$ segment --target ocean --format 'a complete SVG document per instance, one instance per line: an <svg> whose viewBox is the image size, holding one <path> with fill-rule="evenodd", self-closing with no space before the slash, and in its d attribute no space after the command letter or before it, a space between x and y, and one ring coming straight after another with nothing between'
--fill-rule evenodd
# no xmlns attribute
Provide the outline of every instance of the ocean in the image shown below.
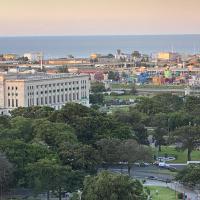
<svg viewBox="0 0 200 200"><path fill-rule="evenodd" d="M44 58L58 58L65 57L68 55L72 55L76 57L88 57L92 53L108 54L109 53L115 54L117 49L121 49L125 53L130 53L136 50L146 54L154 54L161 51L171 51L186 54L200 53L200 34L198 35L145 35L123 36L38 36L4 37L0 37L0 53L15 53L21 55L25 53L32 52L36 52L40 51L44 53Z"/></svg>

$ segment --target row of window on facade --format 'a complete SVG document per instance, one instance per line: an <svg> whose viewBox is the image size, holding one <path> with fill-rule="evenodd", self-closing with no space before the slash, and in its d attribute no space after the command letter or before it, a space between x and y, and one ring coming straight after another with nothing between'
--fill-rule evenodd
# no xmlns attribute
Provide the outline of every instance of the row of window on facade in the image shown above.
<svg viewBox="0 0 200 200"><path fill-rule="evenodd" d="M36 103L37 107L39 105L49 105L59 103L64 103L69 101L69 102L73 101L80 100L79 95L79 93L73 93L73 95L71 94L70 93L68 97L68 94L55 96L56 95L47 97L36 98ZM28 101L28 106L32 106L35 105L34 100L34 98L29 98ZM84 97L85 99L86 97L86 92Z"/></svg>
<svg viewBox="0 0 200 200"><path fill-rule="evenodd" d="M51 86L55 87L56 85L59 86L63 86L69 84L69 85L74 84L72 85L77 84L79 84L79 81L74 81L72 82L58 83L57 84L53 83L55 84L37 85L36 87L37 89L42 88L53 87ZM27 86L28 91L29 90L33 90L34 88L34 86ZM86 80L82 80L81 83L82 84L86 84Z"/></svg>
<svg viewBox="0 0 200 200"><path fill-rule="evenodd" d="M12 86L13 87L9 86L8 85L8 90L18 90L18 87L14 86L16 87Z"/></svg>
<svg viewBox="0 0 200 200"><path fill-rule="evenodd" d="M18 99L8 99L8 107L14 107L12 108L17 107L18 107Z"/></svg>
<svg viewBox="0 0 200 200"><path fill-rule="evenodd" d="M41 94L39 95L51 93L54 92L52 93L61 92L68 91L68 89L69 89L70 92L72 89L73 88L67 88L66 87L64 91L64 89L50 90L46 91L48 90L37 92L39 91L35 92L35 94L37 95ZM28 92L28 96L34 95L34 93L34 92ZM74 86L73 91L75 90L79 90L79 87L77 87L75 88ZM82 87L82 89L86 89L86 85L85 87Z"/></svg>

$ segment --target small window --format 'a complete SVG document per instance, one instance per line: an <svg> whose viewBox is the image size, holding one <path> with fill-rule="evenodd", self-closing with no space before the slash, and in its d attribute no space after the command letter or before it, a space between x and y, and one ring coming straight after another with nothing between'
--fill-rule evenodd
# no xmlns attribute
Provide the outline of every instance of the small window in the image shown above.
<svg viewBox="0 0 200 200"><path fill-rule="evenodd" d="M16 107L18 107L18 99L16 99Z"/></svg>

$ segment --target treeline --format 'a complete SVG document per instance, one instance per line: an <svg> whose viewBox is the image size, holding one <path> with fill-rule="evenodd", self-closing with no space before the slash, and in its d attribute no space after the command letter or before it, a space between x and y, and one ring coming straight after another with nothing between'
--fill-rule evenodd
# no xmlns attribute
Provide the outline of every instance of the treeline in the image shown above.
<svg viewBox="0 0 200 200"><path fill-rule="evenodd" d="M142 145L148 143L145 141L141 143L141 139L134 126L130 126L119 119L115 116L110 116L99 112L91 108L85 107L79 104L75 104L71 103L64 106L61 110L57 111L49 107L39 107L19 108L11 112L11 116L0 116L0 150L1 154L0 158L4 164L0 173L0 184L4 190L14 187L32 188L36 193L47 192L47 199L49 199L49 192L53 191L58 194L60 200L62 197L62 192L73 192L84 187L83 183L85 176L95 174L100 166L106 164L127 163L129 173L134 162L141 160L152 160L151 151L148 146Z"/></svg>

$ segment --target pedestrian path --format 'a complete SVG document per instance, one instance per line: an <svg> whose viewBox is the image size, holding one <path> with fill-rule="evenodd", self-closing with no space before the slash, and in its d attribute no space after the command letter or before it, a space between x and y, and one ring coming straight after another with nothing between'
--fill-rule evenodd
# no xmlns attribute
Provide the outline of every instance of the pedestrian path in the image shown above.
<svg viewBox="0 0 200 200"><path fill-rule="evenodd" d="M172 189L180 193L185 193L183 194L187 195L187 199L185 200L200 200L200 191L196 191L192 190L189 188L177 182L166 183L164 182L153 180L147 180L144 184L144 186L152 186L167 187Z"/></svg>

